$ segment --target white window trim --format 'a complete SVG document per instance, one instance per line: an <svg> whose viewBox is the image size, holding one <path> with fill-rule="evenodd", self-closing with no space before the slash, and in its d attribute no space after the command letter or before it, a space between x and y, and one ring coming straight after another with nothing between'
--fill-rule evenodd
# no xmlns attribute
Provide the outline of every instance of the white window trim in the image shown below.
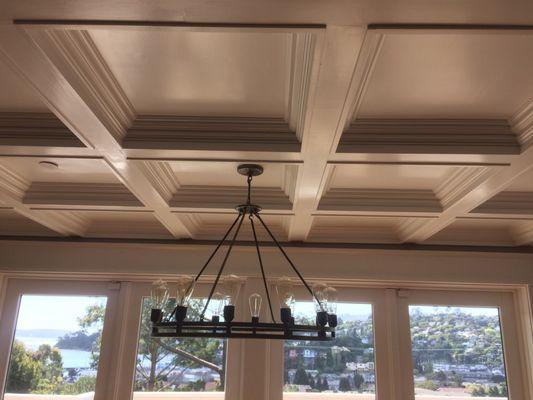
<svg viewBox="0 0 533 400"><path fill-rule="evenodd" d="M525 285L497 285L416 283L388 282L390 283L347 281L329 282L339 289L340 300L373 304L377 395L379 400L413 400L412 378L410 374L411 360L408 304L419 301L426 303L432 299L444 305L494 305L496 300L500 301L510 396L511 400L533 399L533 341L532 288ZM15 327L16 316L12 309L17 309L20 293L81 295L85 294L104 294L108 296L108 302L101 358L110 362L101 362L99 371L97 400L123 400L132 398L141 303L140 298L148 295L151 282L155 277L144 275L135 282L121 282L119 291L116 284L109 285L110 276L105 274L88 276L64 275L44 279L42 274L6 275L0 277L0 373L5 373ZM282 400L283 378L283 341L236 340L228 341L226 389L225 399ZM247 281L241 292L237 318L246 320L248 313L248 295L263 290L261 280L253 278ZM309 300L311 296L302 288L297 288L297 295ZM207 286L200 284L198 296L207 291ZM268 319L266 300L263 304L264 319ZM271 290L274 308L277 304L276 292Z"/></svg>
<svg viewBox="0 0 533 400"><path fill-rule="evenodd" d="M115 324L117 313L117 302L120 285L107 282L85 281L71 281L20 279L9 279L5 288L5 297L2 307L2 323L0 327L0 393L3 398L11 351L15 332L20 302L22 295L33 295L82 296L87 295L107 297L106 312L102 336L102 341L96 387L96 392L94 400L108 400L104 393L113 393L114 376L113 372L116 368L112 351L115 347L115 337L116 329Z"/></svg>

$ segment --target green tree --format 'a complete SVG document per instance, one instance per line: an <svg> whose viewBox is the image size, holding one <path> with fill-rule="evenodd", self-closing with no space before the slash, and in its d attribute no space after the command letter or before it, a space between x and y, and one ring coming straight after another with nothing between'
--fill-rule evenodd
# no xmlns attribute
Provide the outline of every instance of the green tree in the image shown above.
<svg viewBox="0 0 533 400"><path fill-rule="evenodd" d="M293 382L296 385L308 385L310 384L309 377L307 373L304 368L300 366L296 371L295 376Z"/></svg>
<svg viewBox="0 0 533 400"><path fill-rule="evenodd" d="M185 338L181 339L165 338L151 338L150 303L148 298L143 303L136 370L137 374L135 390L158 391L169 390L171 384L167 378L172 373L183 374L187 369L195 367L206 367L218 373L221 378L220 389L224 388L225 373L224 358L225 360L226 342L210 338ZM98 329L99 334L92 351L93 365L97 367L101 343L101 329L105 315L105 306L96 305L88 308L85 316L79 320L80 325L85 332L91 329ZM189 318L198 318L203 305L202 301L197 300L190 303L188 313ZM201 383L190 386L195 390L204 390L205 382ZM222 359L217 359L218 351L222 350ZM167 306L170 311L173 307L173 303Z"/></svg>
<svg viewBox="0 0 533 400"><path fill-rule="evenodd" d="M347 377L342 377L339 382L339 391L344 392L352 391L350 390L352 389L350 383L350 382Z"/></svg>
<svg viewBox="0 0 533 400"><path fill-rule="evenodd" d="M30 393L38 384L41 373L42 366L40 362L33 358L32 353L27 351L23 343L15 340L12 349L9 367L8 376L6 387L6 392L11 393Z"/></svg>
<svg viewBox="0 0 533 400"><path fill-rule="evenodd" d="M354 374L354 386L356 390L360 391L364 382L364 377L356 372Z"/></svg>

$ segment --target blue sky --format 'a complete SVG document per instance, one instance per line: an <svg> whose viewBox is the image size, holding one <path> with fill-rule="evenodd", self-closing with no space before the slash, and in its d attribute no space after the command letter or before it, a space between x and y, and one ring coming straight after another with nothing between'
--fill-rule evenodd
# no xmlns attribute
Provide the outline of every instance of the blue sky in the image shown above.
<svg viewBox="0 0 533 400"><path fill-rule="evenodd" d="M77 318L83 316L87 307L94 304L105 304L107 298L103 297L73 296L50 296L24 295L21 300L17 324L17 329L56 329L74 331L79 330Z"/></svg>

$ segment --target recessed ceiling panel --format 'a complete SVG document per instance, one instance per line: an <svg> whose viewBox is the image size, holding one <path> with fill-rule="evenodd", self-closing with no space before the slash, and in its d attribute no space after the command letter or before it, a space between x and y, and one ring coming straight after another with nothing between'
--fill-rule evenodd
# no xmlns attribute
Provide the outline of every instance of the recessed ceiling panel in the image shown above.
<svg viewBox="0 0 533 400"><path fill-rule="evenodd" d="M26 83L2 61L0 61L0 112L48 112L49 110L27 83Z"/></svg>
<svg viewBox="0 0 533 400"><path fill-rule="evenodd" d="M15 211L11 209L0 209L0 235L29 236L58 236L55 232L19 214Z"/></svg>
<svg viewBox="0 0 533 400"><path fill-rule="evenodd" d="M508 220L502 219L482 219L460 218L452 224L429 239L426 243L437 244L464 245L478 245L485 246L489 245L498 246L512 246L518 244L518 237L520 233L528 224L533 227L533 221Z"/></svg>
<svg viewBox="0 0 533 400"><path fill-rule="evenodd" d="M237 168L240 163L222 162L169 162L169 164L175 174L179 184L183 186L196 185L219 186L246 186L246 176L241 175L237 172ZM282 187L287 171L287 166L284 164L276 164L272 164L264 165L264 171L262 175L253 178L253 187ZM297 168L295 165L288 168Z"/></svg>
<svg viewBox="0 0 533 400"><path fill-rule="evenodd" d="M526 34L479 34L475 33L459 34L439 34L418 33L414 34L387 34L380 52L365 95L358 113L359 118L509 118L532 97L533 90L533 36Z"/></svg>
<svg viewBox="0 0 533 400"><path fill-rule="evenodd" d="M43 157L2 157L0 160L0 165L17 174L29 183L34 182L77 183L120 183L105 162L101 159L65 158Z"/></svg>
<svg viewBox="0 0 533 400"><path fill-rule="evenodd" d="M93 30L91 35L98 48L138 113L207 116L247 116L280 117L284 115L287 82L290 64L287 58L290 35L281 33L209 32L188 32L172 30Z"/></svg>
<svg viewBox="0 0 533 400"><path fill-rule="evenodd" d="M384 189L422 189L431 190L437 187L441 181L451 174L459 167L441 166L390 165L362 164L355 165L336 165L330 180L330 188Z"/></svg>
<svg viewBox="0 0 533 400"><path fill-rule="evenodd" d="M392 217L328 216L316 216L314 220L312 228L308 240L316 242L360 243L399 243L402 241L401 236L401 230L403 226L416 220L412 218Z"/></svg>
<svg viewBox="0 0 533 400"><path fill-rule="evenodd" d="M192 233L194 239L201 240L220 240L237 217L237 213L177 213L182 222L187 226ZM278 240L287 241L287 232L285 228L288 224L290 216L272 215L262 214L263 219ZM242 240L249 241L253 240L253 234L248 217L246 217L239 232L238 240ZM257 236L259 241L271 241L271 239L259 221L255 218L254 222Z"/></svg>

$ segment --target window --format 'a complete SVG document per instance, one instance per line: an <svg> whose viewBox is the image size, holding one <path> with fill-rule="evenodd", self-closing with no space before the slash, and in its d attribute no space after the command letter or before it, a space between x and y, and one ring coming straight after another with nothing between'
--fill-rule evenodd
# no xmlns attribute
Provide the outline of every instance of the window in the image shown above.
<svg viewBox="0 0 533 400"><path fill-rule="evenodd" d="M11 351L5 390L7 400L11 394L46 394L69 395L88 394L84 399L92 398L91 393L95 391L104 319L107 297L77 296L28 295L23 295L20 302L14 340Z"/></svg>
<svg viewBox="0 0 533 400"><path fill-rule="evenodd" d="M499 313L498 308L480 307L464 307L420 306L409 306L415 391L416 397L427 395L488 397L489 398L507 398L508 394Z"/></svg>
<svg viewBox="0 0 533 400"><path fill-rule="evenodd" d="M134 399L143 399L143 392L219 392L220 396L215 398L223 398L225 386L225 372L227 341L209 338L154 338L150 336L151 331L150 314L151 307L150 299L145 297L142 301L142 312L137 353L134 390ZM199 299L194 299L189 306L188 318L201 312L204 302ZM176 395L176 399L184 397ZM168 396L164 399L173 399Z"/></svg>
<svg viewBox="0 0 533 400"><path fill-rule="evenodd" d="M300 341L285 341L284 350L284 398L289 399L307 398L301 393L350 393L354 395L350 398L374 398L376 384L374 354L374 334L371 304L339 303L337 307L338 323L336 340L326 342ZM294 311L297 323L313 323L316 313L312 302L297 302Z"/></svg>

